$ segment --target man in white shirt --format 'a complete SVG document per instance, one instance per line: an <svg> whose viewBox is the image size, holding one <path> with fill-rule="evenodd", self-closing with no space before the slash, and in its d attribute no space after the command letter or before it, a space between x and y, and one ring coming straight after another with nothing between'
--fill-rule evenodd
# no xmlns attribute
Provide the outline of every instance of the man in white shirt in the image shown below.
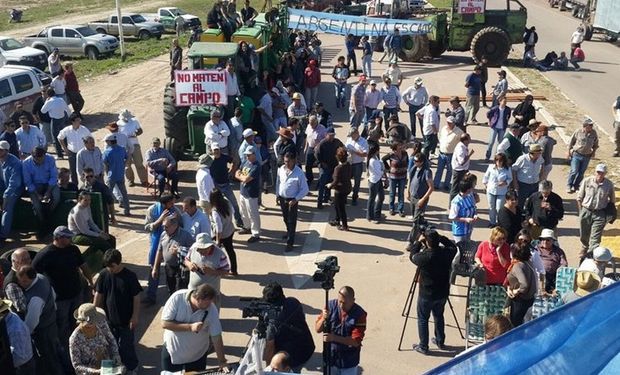
<svg viewBox="0 0 620 375"><path fill-rule="evenodd" d="M62 98L58 97L53 89L49 88L47 91L47 98L41 109L41 113L47 114L50 118L50 125L53 138L58 159L63 159L63 149L58 139L58 134L64 126L66 122L66 118L72 114L66 102Z"/></svg>
<svg viewBox="0 0 620 375"><path fill-rule="evenodd" d="M228 102L226 108L226 118L233 117L234 109L236 104L236 98L241 95L239 87L237 75L234 69L234 64L232 60L229 60L226 65L226 69L225 73L226 77L226 93Z"/></svg>
<svg viewBox="0 0 620 375"><path fill-rule="evenodd" d="M210 168L213 161L211 157L206 154L204 154L199 157L199 168L196 173L196 185L199 199L199 203L202 210L206 213L210 212L211 207L210 204L210 195L215 187L213 179L210 172Z"/></svg>
<svg viewBox="0 0 620 375"><path fill-rule="evenodd" d="M230 130L227 124L222 120L220 111L214 110L211 114L211 119L205 126L204 131L205 139L205 143L208 150L212 144L217 144L220 148L222 154L228 155L228 137L230 134Z"/></svg>
<svg viewBox="0 0 620 375"><path fill-rule="evenodd" d="M455 148L460 141L461 136L464 134L462 130L455 125L455 120L453 116L449 116L446 120L446 125L442 127L439 133L439 154L436 173L434 177L434 189L437 190L441 188L448 191L450 188L450 183L452 176L452 160ZM446 170L443 187L441 185L441 181L444 169Z"/></svg>
<svg viewBox="0 0 620 375"><path fill-rule="evenodd" d="M364 168L364 163L368 154L368 143L365 138L361 137L358 128L354 127L349 130L348 137L345 143L345 146L350 155L350 161L352 169L352 176L354 180L351 203L353 206L357 205L361 180Z"/></svg>
<svg viewBox="0 0 620 375"><path fill-rule="evenodd" d="M79 184L76 167L77 165L76 160L77 154L84 146L84 139L89 136L91 136L91 132L85 127L81 125L81 118L75 113L70 116L70 121L71 125L67 126L60 131L57 137L64 151L68 155L70 171L71 171L71 181L76 184Z"/></svg>
<svg viewBox="0 0 620 375"><path fill-rule="evenodd" d="M430 97L428 104L416 112L417 117L422 122L423 147L422 151L430 161L430 155L434 152L438 142L438 135L440 118L439 101L439 97L435 95Z"/></svg>
<svg viewBox="0 0 620 375"><path fill-rule="evenodd" d="M449 204L452 200L459 192L459 187L460 183L468 172L470 164L470 159L474 151L468 148L471 139L469 134L463 133L460 137L460 141L455 148L451 163L453 172L451 182Z"/></svg>
<svg viewBox="0 0 620 375"><path fill-rule="evenodd" d="M423 79L420 77L416 77L413 85L407 88L402 94L402 99L409 106L410 127L413 137L416 137L416 114L427 102L429 98L427 90L425 86L423 86ZM422 126L423 122L420 120L420 129L423 134Z"/></svg>
<svg viewBox="0 0 620 375"><path fill-rule="evenodd" d="M182 289L173 293L167 301L162 312L162 327L164 328L163 343L161 355L162 371L175 372L188 371L203 371L206 366L207 351L212 343L218 359L220 371L224 371L227 367L222 336L222 329L217 308L214 303L218 293L213 287L207 284L202 284L195 290Z"/></svg>
<svg viewBox="0 0 620 375"><path fill-rule="evenodd" d="M64 78L65 72L64 74L64 70L61 69L56 77L53 78L50 84L50 88L51 88L55 91L56 95L62 98L67 102L66 95L66 82Z"/></svg>
<svg viewBox="0 0 620 375"><path fill-rule="evenodd" d="M364 103L365 109L365 117L363 122L365 126L370 120L374 112L377 111L379 105L382 99L381 91L376 88L377 84L375 80L371 80L368 87L366 91Z"/></svg>
<svg viewBox="0 0 620 375"><path fill-rule="evenodd" d="M142 186L148 186L148 178L146 168L144 167L143 154L138 138L143 132L143 130L139 122L128 109L122 109L119 114L117 124L119 128L119 132L126 135L133 149L132 153L128 154L129 162L125 170L125 175L129 183L129 186L134 186L134 174L131 165L134 165L139 179Z"/></svg>

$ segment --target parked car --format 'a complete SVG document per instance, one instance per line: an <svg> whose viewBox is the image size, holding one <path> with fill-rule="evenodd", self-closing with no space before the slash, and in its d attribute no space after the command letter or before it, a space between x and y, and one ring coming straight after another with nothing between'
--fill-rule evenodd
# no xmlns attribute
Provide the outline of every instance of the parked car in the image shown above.
<svg viewBox="0 0 620 375"><path fill-rule="evenodd" d="M0 66L8 64L32 66L43 70L47 65L47 55L40 50L30 47L25 46L20 42L13 38L0 36Z"/></svg>
<svg viewBox="0 0 620 375"><path fill-rule="evenodd" d="M34 102L40 94L41 87L51 82L51 76L34 67L15 65L6 65L0 68L0 109L7 117L14 111L14 104L17 100L22 102L26 110L31 111Z"/></svg>
<svg viewBox="0 0 620 375"><path fill-rule="evenodd" d="M164 8L159 8L157 13L147 14L143 14L144 18L150 21L160 22L164 25L165 29L174 31L176 29L174 20L178 15L182 16L185 22L185 28L186 30L192 27L197 26L201 26L201 22L198 17L194 15L188 14L181 9L176 7L162 7Z"/></svg>
<svg viewBox="0 0 620 375"><path fill-rule="evenodd" d="M164 31L164 27L162 23L158 22L149 22L142 16L138 14L127 14L122 16L122 27L124 36L133 36L145 40L153 37L160 39ZM118 19L117 15L110 15L108 19L96 21L89 23L88 26L101 34L119 35L118 24Z"/></svg>
<svg viewBox="0 0 620 375"><path fill-rule="evenodd" d="M24 38L24 44L41 50L48 54L55 48L59 49L61 55L68 56L86 56L91 60L97 59L102 55L112 55L119 45L119 41L115 36L100 34L86 25L62 25L44 28L40 33Z"/></svg>

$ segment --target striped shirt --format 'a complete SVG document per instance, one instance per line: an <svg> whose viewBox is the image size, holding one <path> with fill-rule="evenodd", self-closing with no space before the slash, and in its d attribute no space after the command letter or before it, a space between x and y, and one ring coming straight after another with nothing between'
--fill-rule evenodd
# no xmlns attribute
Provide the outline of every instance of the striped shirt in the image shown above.
<svg viewBox="0 0 620 375"><path fill-rule="evenodd" d="M383 87L381 90L382 95L382 99L384 103L384 108L397 108L401 101L401 95L397 87L392 84L389 88Z"/></svg>
<svg viewBox="0 0 620 375"><path fill-rule="evenodd" d="M465 196L459 194L454 197L451 203L449 215L449 219L453 221L451 227L453 236L464 236L470 234L473 230L473 224L455 220L457 218L473 218L476 213L476 205L473 193Z"/></svg>
<svg viewBox="0 0 620 375"><path fill-rule="evenodd" d="M366 94L365 87L361 82L352 87L352 92L350 104L350 108L359 111L363 111L365 106L365 98Z"/></svg>

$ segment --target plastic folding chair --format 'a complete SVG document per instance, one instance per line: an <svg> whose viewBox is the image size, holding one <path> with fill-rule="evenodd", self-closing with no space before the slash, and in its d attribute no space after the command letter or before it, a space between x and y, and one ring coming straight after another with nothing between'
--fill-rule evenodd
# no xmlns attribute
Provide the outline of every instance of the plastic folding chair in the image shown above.
<svg viewBox="0 0 620 375"><path fill-rule="evenodd" d="M468 294L467 303L465 327L466 330L465 345L466 350L469 346L469 342L477 344L484 342L484 326L487 318L493 315L502 314L505 304L507 296L506 291L503 286L493 285L491 286L473 286Z"/></svg>

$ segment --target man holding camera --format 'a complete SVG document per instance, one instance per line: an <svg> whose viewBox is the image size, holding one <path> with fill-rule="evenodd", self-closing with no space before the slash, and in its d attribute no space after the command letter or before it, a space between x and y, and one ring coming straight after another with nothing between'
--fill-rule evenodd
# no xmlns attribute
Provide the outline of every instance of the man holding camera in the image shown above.
<svg viewBox="0 0 620 375"><path fill-rule="evenodd" d="M449 296L451 263L457 251L455 244L446 237L440 235L433 229L425 229L411 250L411 262L417 265L419 272L418 281L420 285L417 308L418 320L418 328L420 343L414 346L414 350L425 355L429 355L429 348L428 344L429 338L428 320L432 311L435 324L435 336L432 341L440 350L445 350L444 313L445 305Z"/></svg>
<svg viewBox="0 0 620 375"><path fill-rule="evenodd" d="M315 324L315 329L317 333L323 333L323 341L329 344L329 363L332 375L357 375L361 349L361 344L365 334L367 313L355 302L355 294L353 289L349 286L344 286L339 290L337 299L330 300L327 306L317 320ZM326 331L325 327L326 319L328 326Z"/></svg>
<svg viewBox="0 0 620 375"><path fill-rule="evenodd" d="M295 297L285 297L281 285L276 282L272 282L263 289L263 300L273 305L283 308L275 321L270 321L267 327L266 336L266 343L263 356L266 363L270 363L276 353L283 351L288 354L288 363L293 372L299 373L305 363L309 360L313 353L315 348L314 342L305 318L302 305Z"/></svg>

